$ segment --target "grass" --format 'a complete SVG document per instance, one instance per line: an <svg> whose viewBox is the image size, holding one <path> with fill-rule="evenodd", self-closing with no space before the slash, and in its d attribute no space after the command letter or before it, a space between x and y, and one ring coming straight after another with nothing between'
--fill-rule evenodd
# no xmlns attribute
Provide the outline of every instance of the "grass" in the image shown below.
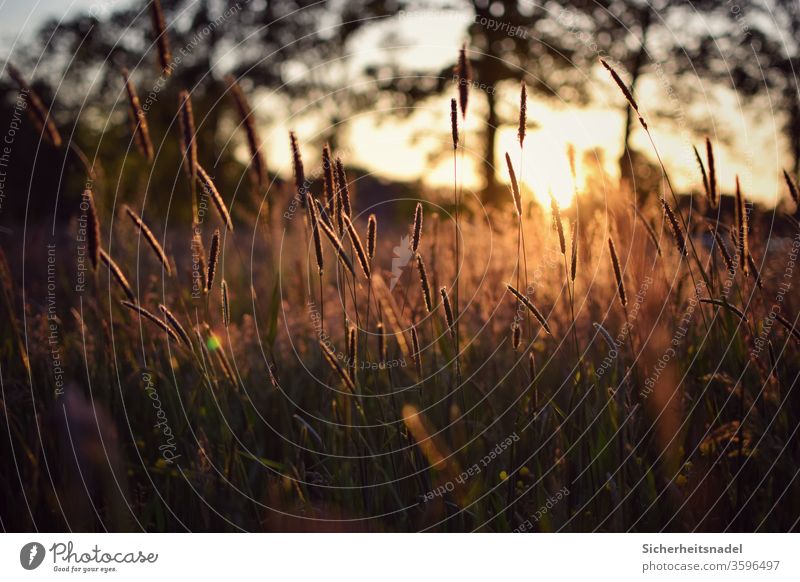
<svg viewBox="0 0 800 582"><path fill-rule="evenodd" d="M171 144L184 152L193 224L180 224L125 206L128 219L97 210L91 195L91 239L102 262L79 291L74 284L78 218L58 236L59 263L30 248L26 284L22 286L22 260L1 260L3 325L0 359L3 444L0 494L24 501L3 508L2 527L12 530L228 530L511 531L535 517L533 531L795 531L800 520L798 355L797 304L793 288L800 230L788 219L789 244L775 251L759 211L748 212L744 194L737 186L735 221L721 214L710 142L708 175L695 149L704 196L682 205L663 175L674 201L633 207L631 193L588 187L570 208L522 207L528 192L506 153L514 206L481 209L460 193L456 100L451 101L454 166L453 229L437 228L446 215L421 217L432 195L381 220L346 175L344 161L326 147L321 177L304 170L302 136L290 134L295 182L270 188L258 219L228 201L228 180L211 178L200 163L213 155L198 149L189 93L180 94L181 135ZM258 149L249 105L235 81L228 80L249 147ZM195 179L217 210L200 224L194 197ZM393 247L413 223L407 264L392 266ZM31 108L46 136L60 135L42 106ZM264 161L253 151L252 184L263 185ZM633 108L639 108L616 72L608 69ZM719 230L734 231L731 256ZM297 199L305 206L287 218L283 211ZM569 268L563 218L571 225ZM325 180L324 196L316 197L314 183ZM397 266L402 282L388 288ZM539 325L519 325L532 315ZM663 244L669 228L675 244Z"/></svg>

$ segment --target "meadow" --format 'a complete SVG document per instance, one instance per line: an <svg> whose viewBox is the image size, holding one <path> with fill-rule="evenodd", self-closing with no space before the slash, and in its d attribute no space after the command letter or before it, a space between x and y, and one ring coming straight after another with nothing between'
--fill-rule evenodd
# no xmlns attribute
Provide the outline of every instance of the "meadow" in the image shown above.
<svg viewBox="0 0 800 582"><path fill-rule="evenodd" d="M520 165L528 134L526 87L520 86L518 150L505 154L499 170L509 183L506 200L491 205L463 183L472 82L455 85L450 109L441 111L442 152L453 161L453 187L398 196L366 184L369 176L349 171L346 152L313 145L298 131L284 137L293 159L291 180L269 172L248 97L232 77L220 106L237 120L228 136L247 148L249 164L233 170L215 165L216 154L196 120L190 92L165 93L145 112L132 73L121 71L129 111L126 155L142 175L164 151L174 165L174 185L151 184L138 199L117 200L114 181L135 179L124 167L115 174L68 139L22 70L8 69L27 105L21 129L71 159L68 170L84 187L67 192L59 204L66 217L53 227L37 219L37 199L30 201L22 244L2 247L2 281L0 513L4 531L418 531L453 532L796 531L800 521L798 351L797 260L800 240L796 178L785 173L784 198L775 209L753 204L742 186L722 193L712 140L697 143L694 189L676 192L662 164L656 190L642 197L636 184L580 175L586 167L568 150L573 190L540 202L526 182L537 169ZM616 68L606 63L608 94L622 94L648 137L655 122L645 118ZM154 109L173 119L169 131L148 127ZM467 54L462 50L455 76L472 80ZM168 49L159 45L160 68L169 67ZM660 160L656 139L651 141L653 159Z"/></svg>

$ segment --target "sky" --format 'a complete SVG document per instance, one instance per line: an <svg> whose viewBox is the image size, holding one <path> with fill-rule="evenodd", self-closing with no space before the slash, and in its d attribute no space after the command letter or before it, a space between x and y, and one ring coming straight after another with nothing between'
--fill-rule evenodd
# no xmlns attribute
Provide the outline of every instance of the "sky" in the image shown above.
<svg viewBox="0 0 800 582"><path fill-rule="evenodd" d="M624 102L604 71L597 71L592 88L599 101L593 106L581 109L529 95L528 116L532 125L522 153L516 141L516 126L500 127L495 153L500 180L508 179L502 161L508 151L526 185L543 202L551 191L563 206L569 205L572 188L566 152L569 143L575 146L578 159L599 147L604 149L604 169L612 176L619 174L615 163L620 156ZM425 101L409 120L384 122L385 112L371 110L362 112L348 124L347 141L359 147L348 148L350 158L347 162L395 179L412 180L422 176L430 185L450 185L453 175L449 159L431 166L428 155L449 139L449 95ZM719 95L705 105L714 122L734 129L739 138L730 148L718 143L715 150L721 189L730 191L738 173L748 197L768 204L784 194L779 178L782 165L789 165L775 119L770 115L759 121L740 109L734 95ZM400 53L406 62L426 65L434 72L449 63L466 37L465 32L471 16L452 12L429 11L399 15L383 27L369 29L356 41L354 65L396 59ZM69 17L81 11L92 11L101 17L130 0L0 0L0 36L3 56L7 54L17 38L32 34L48 17ZM651 123L655 141L678 189L699 188L699 176L692 155L691 144L701 145L701 137L689 136L670 121ZM267 158L273 168L288 174L292 169L285 136L290 128L286 123L263 128L263 142L268 145ZM474 114L463 129L467 150L481 151L477 134L483 121ZM663 90L655 80L643 84L637 96L640 103L665 102ZM515 110L518 103L518 87L500 87L497 95L503 109ZM401 50L381 45L388 26L405 42ZM311 136L318 130L305 121L292 120L302 142L304 133ZM641 130L634 135L633 145L643 152L653 151ZM479 186L478 174L467 167L465 186ZM260 106L270 104L268 99L255 98L257 118ZM482 96L474 92L475 111L480 111Z"/></svg>
<svg viewBox="0 0 800 582"><path fill-rule="evenodd" d="M93 10L99 15L123 0L0 0L0 38L3 44L3 48L7 49L9 42L13 42L19 34L26 35L31 33L49 17L64 17L68 18L83 11Z"/></svg>

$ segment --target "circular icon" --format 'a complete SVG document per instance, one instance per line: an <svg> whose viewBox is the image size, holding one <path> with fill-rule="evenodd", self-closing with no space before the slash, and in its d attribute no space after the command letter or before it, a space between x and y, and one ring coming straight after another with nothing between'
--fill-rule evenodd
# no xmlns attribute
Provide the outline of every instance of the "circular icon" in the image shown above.
<svg viewBox="0 0 800 582"><path fill-rule="evenodd" d="M20 562L23 568L27 570L33 570L40 566L44 559L46 551L43 545L37 542L30 542L23 546L20 552Z"/></svg>

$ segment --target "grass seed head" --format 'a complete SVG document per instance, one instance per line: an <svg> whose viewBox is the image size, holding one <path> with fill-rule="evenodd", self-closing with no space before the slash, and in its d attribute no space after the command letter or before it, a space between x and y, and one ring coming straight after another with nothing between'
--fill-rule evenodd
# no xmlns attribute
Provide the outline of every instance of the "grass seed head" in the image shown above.
<svg viewBox="0 0 800 582"><path fill-rule="evenodd" d="M303 163L297 138L295 131L290 131L290 144L292 156L296 192L299 197L302 207L306 208L308 193Z"/></svg>
<svg viewBox="0 0 800 582"><path fill-rule="evenodd" d="M127 68L122 68L122 75L124 80L129 102L130 122L132 135L141 154L148 162L152 162L154 157L154 151L149 132L149 128L145 114L134 86L129 76L129 72Z"/></svg>
<svg viewBox="0 0 800 582"><path fill-rule="evenodd" d="M418 202L416 206L412 231L412 240L411 249L413 253L417 253L419 248L421 237L423 218L423 209L422 204Z"/></svg>
<svg viewBox="0 0 800 582"><path fill-rule="evenodd" d="M209 257L206 274L206 281L205 292L209 293L213 287L213 282L215 277L220 251L220 232L217 228L212 236L209 253Z"/></svg>
<svg viewBox="0 0 800 582"><path fill-rule="evenodd" d="M458 127L458 116L457 103L454 97L451 101L451 116L451 131L453 147L455 151L458 147L459 138Z"/></svg>
<svg viewBox="0 0 800 582"><path fill-rule="evenodd" d="M524 81L521 82L519 114L518 135L518 140L521 148L522 147L526 136L527 114L527 99L526 86Z"/></svg>
<svg viewBox="0 0 800 582"><path fill-rule="evenodd" d="M712 144L710 138L706 137L706 149L708 165L708 190L709 198L713 207L717 206L717 186L716 167Z"/></svg>
<svg viewBox="0 0 800 582"><path fill-rule="evenodd" d="M623 307L627 306L627 297L625 288L624 279L615 247L613 239L609 236L608 243L612 264L612 266L618 289L619 300Z"/></svg>
<svg viewBox="0 0 800 582"><path fill-rule="evenodd" d="M163 12L160 0L151 0L151 18L154 36L157 47L157 53L160 70L162 75L167 77L170 76L172 68L172 58L167 31L165 18Z"/></svg>
<svg viewBox="0 0 800 582"><path fill-rule="evenodd" d="M124 204L123 209L144 238L155 255L164 268L168 275L172 273L167 256L163 248L152 232L139 215L128 206Z"/></svg>
<svg viewBox="0 0 800 582"><path fill-rule="evenodd" d="M179 117L180 140L181 151L184 161L184 167L189 178L194 180L197 175L197 164L198 166L196 135L192 103L190 94L183 89L179 94Z"/></svg>
<svg viewBox="0 0 800 582"><path fill-rule="evenodd" d="M515 172L509 155L506 151L505 157L509 174L510 182L510 187L515 207L518 217L522 217L522 204L520 191Z"/></svg>
<svg viewBox="0 0 800 582"><path fill-rule="evenodd" d="M462 45L459 54L456 74L457 72L459 91L459 102L462 118L465 118L468 104L469 88L472 78L472 72L471 67L466 55L466 46Z"/></svg>
<svg viewBox="0 0 800 582"><path fill-rule="evenodd" d="M442 301L445 313L446 322L451 336L455 337L456 332L455 327L455 319L454 314L450 300L445 286L440 289L440 294L442 298Z"/></svg>

